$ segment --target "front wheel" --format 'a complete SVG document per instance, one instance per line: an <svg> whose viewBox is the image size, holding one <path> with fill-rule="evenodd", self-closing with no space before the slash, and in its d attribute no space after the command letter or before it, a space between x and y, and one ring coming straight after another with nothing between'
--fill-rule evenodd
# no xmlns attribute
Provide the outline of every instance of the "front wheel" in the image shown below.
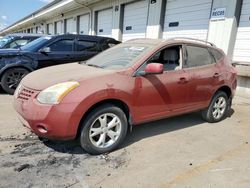
<svg viewBox="0 0 250 188"><path fill-rule="evenodd" d="M94 155L109 152L117 148L124 139L126 135L127 131L128 124L126 116L120 108L113 105L103 105L93 110L93 111L88 115L83 123L80 135L80 143L83 149L89 153Z"/></svg>
<svg viewBox="0 0 250 188"><path fill-rule="evenodd" d="M9 69L5 72L4 73L1 79L1 85L4 91L7 93L12 95L23 77L27 75L29 72L29 71L23 68L13 68Z"/></svg>
<svg viewBox="0 0 250 188"><path fill-rule="evenodd" d="M228 112L231 105L230 104L230 100L225 92L221 91L217 91L219 92L216 92L208 108L203 110L202 113L202 115L203 119L211 123L218 122L225 118Z"/></svg>

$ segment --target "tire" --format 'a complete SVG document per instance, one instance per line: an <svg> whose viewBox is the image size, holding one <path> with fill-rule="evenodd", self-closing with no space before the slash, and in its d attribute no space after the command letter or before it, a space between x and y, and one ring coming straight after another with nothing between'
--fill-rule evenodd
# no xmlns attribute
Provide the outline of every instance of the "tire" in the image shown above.
<svg viewBox="0 0 250 188"><path fill-rule="evenodd" d="M1 85L4 91L9 94L13 95L15 90L23 77L27 75L30 72L26 69L22 68L11 68L4 72L4 73L1 79Z"/></svg>
<svg viewBox="0 0 250 188"><path fill-rule="evenodd" d="M211 101L209 107L205 109L201 112L203 119L207 121L208 122L213 123L218 122L225 118L226 118L227 114L228 114L229 110L231 107L230 100L225 92L221 91L217 91L219 92L216 92Z"/></svg>
<svg viewBox="0 0 250 188"><path fill-rule="evenodd" d="M125 137L127 133L128 125L127 119L125 113L119 107L109 104L103 105L94 109L90 114L88 114L82 125L80 135L80 143L82 148L87 152L94 155L110 152L117 148L121 144Z"/></svg>

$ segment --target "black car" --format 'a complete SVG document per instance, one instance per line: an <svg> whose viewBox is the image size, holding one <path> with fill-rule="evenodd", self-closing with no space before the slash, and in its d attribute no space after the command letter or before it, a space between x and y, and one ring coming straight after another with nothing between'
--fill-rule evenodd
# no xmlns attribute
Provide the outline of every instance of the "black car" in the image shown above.
<svg viewBox="0 0 250 188"><path fill-rule="evenodd" d="M0 50L0 79L1 85L4 91L10 94L13 94L17 86L23 77L30 72L41 68L56 65L73 62L80 61L84 61L92 57L108 48L120 43L114 39L105 37L82 35L64 34L66 35L45 36L41 37L18 49L4 49Z"/></svg>
<svg viewBox="0 0 250 188"><path fill-rule="evenodd" d="M11 34L7 35L4 37L0 39L0 49L12 48L16 49L21 47L38 38L42 36L43 35L33 34L18 33L16 34Z"/></svg>

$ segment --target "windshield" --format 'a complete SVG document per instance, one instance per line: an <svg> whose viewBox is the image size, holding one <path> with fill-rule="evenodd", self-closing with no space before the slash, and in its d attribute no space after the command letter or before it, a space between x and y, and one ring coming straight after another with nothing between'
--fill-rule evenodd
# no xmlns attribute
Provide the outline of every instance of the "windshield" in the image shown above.
<svg viewBox="0 0 250 188"><path fill-rule="evenodd" d="M49 37L45 36L47 37L41 37L33 41L22 47L21 48L22 50L27 51L33 51L33 52L38 50L42 47L43 47L45 43L48 43L46 42L52 38L53 37Z"/></svg>
<svg viewBox="0 0 250 188"><path fill-rule="evenodd" d="M153 46L152 45L144 44L128 44L124 43L111 48L88 60L86 64L90 66L94 66L106 69L112 69L117 70L126 68L132 66L133 64L150 50L151 50Z"/></svg>
<svg viewBox="0 0 250 188"><path fill-rule="evenodd" d="M0 47L3 47L4 46L12 40L12 37L8 36L5 37L0 39Z"/></svg>

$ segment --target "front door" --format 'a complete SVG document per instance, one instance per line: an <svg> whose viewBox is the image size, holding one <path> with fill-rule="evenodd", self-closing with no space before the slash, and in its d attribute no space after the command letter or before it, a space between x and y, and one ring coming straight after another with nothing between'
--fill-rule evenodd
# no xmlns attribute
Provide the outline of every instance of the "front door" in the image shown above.
<svg viewBox="0 0 250 188"><path fill-rule="evenodd" d="M49 49L50 47L50 52L43 53L39 52L38 67L39 68L56 65L72 62L74 61L74 40L72 39L61 39L63 40L59 40L47 46Z"/></svg>
<svg viewBox="0 0 250 188"><path fill-rule="evenodd" d="M164 66L164 71L162 74L152 75L139 76L135 78L135 101L136 111L139 117L140 117L138 121L146 121L152 119L156 119L177 113L188 107L189 104L187 98L189 75L186 71L182 70L182 46L173 46L165 49L159 52L139 69L144 69L147 63L162 63Z"/></svg>

